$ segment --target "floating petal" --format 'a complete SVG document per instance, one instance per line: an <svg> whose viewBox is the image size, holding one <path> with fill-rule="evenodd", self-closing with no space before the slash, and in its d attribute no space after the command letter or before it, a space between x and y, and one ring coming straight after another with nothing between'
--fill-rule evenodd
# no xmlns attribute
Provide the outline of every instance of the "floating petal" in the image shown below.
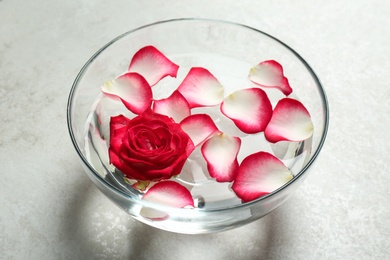
<svg viewBox="0 0 390 260"><path fill-rule="evenodd" d="M136 73L127 73L114 80L106 82L101 89L104 94L110 97L116 97L120 99L126 107L128 109L135 114L139 114L143 112L148 108L150 108L152 101L152 91L150 86L144 78L140 75Z"/></svg>
<svg viewBox="0 0 390 260"><path fill-rule="evenodd" d="M243 160L238 170L238 174L232 186L233 190L240 199L244 202L246 202L254 200L270 193L284 185L293 178L291 171L277 158L271 154L266 152L259 152L250 155Z"/></svg>
<svg viewBox="0 0 390 260"><path fill-rule="evenodd" d="M201 144L210 137L214 134L220 132L210 116L206 114L195 114L190 116L189 116L184 119L180 122L181 128L182 126L183 131L187 133L193 142L196 147Z"/></svg>
<svg viewBox="0 0 390 260"><path fill-rule="evenodd" d="M210 106L214 106L219 104L222 102L224 95L224 91L223 87L215 77L206 69L198 67L193 67L189 72L183 81L178 88L178 91L185 97L189 104L191 108L197 107Z"/></svg>
<svg viewBox="0 0 390 260"><path fill-rule="evenodd" d="M145 46L138 51L133 57L130 63L128 70L130 72L136 72L143 76L151 86L152 86L159 82L163 78L167 76L176 77L179 66L174 63L170 60L162 53L158 49L153 46Z"/></svg>
<svg viewBox="0 0 390 260"><path fill-rule="evenodd" d="M262 62L255 66L250 69L249 78L252 82L263 87L276 88L283 92L286 96L292 93L292 89L289 84L288 79L284 76L282 67L279 63L274 60L268 60Z"/></svg>
<svg viewBox="0 0 390 260"><path fill-rule="evenodd" d="M201 148L201 151L207 163L207 168L211 177L215 178L219 182L230 182L234 180L237 174L238 166L237 155L239 151L241 144L241 139L237 137L232 136L222 133L215 135L204 143Z"/></svg>
<svg viewBox="0 0 390 260"><path fill-rule="evenodd" d="M225 98L221 105L221 112L226 116L231 119L238 128L243 132L251 134L260 132L264 130L269 122L271 118L272 114L272 106L269 99L264 91L258 88L251 88L249 89L242 89L235 92L231 94Z"/></svg>
<svg viewBox="0 0 390 260"><path fill-rule="evenodd" d="M171 96L167 98L159 100L155 100L153 104L153 111L157 113L165 115L169 117L173 118L174 121L178 123L191 114L189 105L185 98L184 98L180 92L176 91L174 91Z"/></svg>
<svg viewBox="0 0 390 260"><path fill-rule="evenodd" d="M162 205L167 206L178 208L189 208L194 207L194 203L193 199L189 190L180 184L176 182L172 181L161 181L152 186L145 194L142 198L143 200ZM156 220L162 220L169 216L166 213L145 207L141 208L141 215L144 217Z"/></svg>
<svg viewBox="0 0 390 260"><path fill-rule="evenodd" d="M281 141L302 141L310 137L313 133L313 124L309 113L302 103L297 100L289 98L284 98L279 101L275 107L272 117L269 123L264 132L266 138L269 142L274 143Z"/></svg>

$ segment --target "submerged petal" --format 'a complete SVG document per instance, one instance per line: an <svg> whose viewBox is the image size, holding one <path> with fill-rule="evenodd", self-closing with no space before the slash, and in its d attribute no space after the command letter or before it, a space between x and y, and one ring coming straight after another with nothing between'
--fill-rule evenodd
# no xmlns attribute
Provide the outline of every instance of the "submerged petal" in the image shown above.
<svg viewBox="0 0 390 260"><path fill-rule="evenodd" d="M286 96L292 93L292 89L289 84L288 79L284 76L282 67L279 63L274 60L268 60L260 63L251 68L249 74L249 79L254 83L263 87L276 88L283 92Z"/></svg>
<svg viewBox="0 0 390 260"><path fill-rule="evenodd" d="M189 190L180 184L176 182L167 180L159 182L152 186L145 194L141 199L147 201L157 204L178 208L190 207L194 207L194 203L193 199ZM145 207L141 208L141 216L155 220L164 219L169 216L166 213Z"/></svg>
<svg viewBox="0 0 390 260"><path fill-rule="evenodd" d="M220 132L215 124L209 115L205 114L196 114L189 116L184 119L180 122L181 128L182 126L183 131L187 133L193 142L195 146L202 144L206 139L210 137L214 134Z"/></svg>
<svg viewBox="0 0 390 260"><path fill-rule="evenodd" d="M101 88L102 92L109 97L116 97L120 99L126 107L128 109L135 114L139 114L143 112L148 108L150 108L152 101L152 91L150 86L144 78L140 75L136 73L127 73L114 80L106 82Z"/></svg>
<svg viewBox="0 0 390 260"><path fill-rule="evenodd" d="M284 98L279 101L275 107L272 117L264 132L266 138L269 142L274 143L281 141L302 141L310 137L313 133L313 124L309 113L302 103L297 100L290 98Z"/></svg>
<svg viewBox="0 0 390 260"><path fill-rule="evenodd" d="M263 131L266 127L272 115L272 106L269 99L264 91L258 88L251 88L249 89L242 89L235 92L231 94L225 98L221 105L221 112L226 116L231 119L240 130L246 133L257 133Z"/></svg>
<svg viewBox="0 0 390 260"><path fill-rule="evenodd" d="M153 46L145 46L135 53L130 63L128 70L130 72L136 72L143 76L151 86L155 85L158 82L164 77L169 76L176 77L179 66L174 63L170 60L162 53L158 49Z"/></svg>
<svg viewBox="0 0 390 260"><path fill-rule="evenodd" d="M239 151L241 144L241 140L240 138L228 135L228 134L221 133L215 135L204 143L201 148L201 151L207 163L207 168L211 177L215 178L219 182L230 182L234 180L237 174L238 166L237 155Z"/></svg>
<svg viewBox="0 0 390 260"><path fill-rule="evenodd" d="M153 111L157 113L165 115L174 119L174 121L178 123L182 120L190 115L190 108L187 101L186 100L179 91L174 91L171 96L167 98L158 100L155 100L153 104Z"/></svg>
<svg viewBox="0 0 390 260"><path fill-rule="evenodd" d="M266 152L259 152L250 155L243 160L238 170L238 174L232 186L232 189L241 200L245 202L251 201L268 194L279 188L289 181L293 178L291 171L277 158L271 154Z"/></svg>
<svg viewBox="0 0 390 260"><path fill-rule="evenodd" d="M222 102L224 95L224 88L219 82L207 69L198 67L193 67L189 72L183 81L178 88L178 91L185 97L189 104L191 108L197 107L210 106L214 106L219 104Z"/></svg>

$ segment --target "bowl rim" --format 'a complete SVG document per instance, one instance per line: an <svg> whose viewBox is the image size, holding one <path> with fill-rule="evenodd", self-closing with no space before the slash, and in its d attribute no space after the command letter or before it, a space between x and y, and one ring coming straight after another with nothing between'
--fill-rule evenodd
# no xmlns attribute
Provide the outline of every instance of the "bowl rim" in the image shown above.
<svg viewBox="0 0 390 260"><path fill-rule="evenodd" d="M221 212L241 209L246 208L275 196L280 192L301 178L314 163L323 147L327 134L329 126L329 105L326 93L321 82L311 67L296 51L280 40L273 36L258 29L240 23L223 20L196 18L176 18L174 19L162 20L140 26L121 34L108 42L90 57L78 73L73 83L68 97L67 106L67 125L71 140L79 156L84 164L91 171L98 181L118 195L135 201L146 207L163 211L176 212L181 214L185 212L193 214L195 210L200 213ZM301 170L287 183L270 193L255 200L223 208L212 208L208 209L198 208L175 208L145 201L139 198L133 197L108 183L95 171L83 154L77 143L77 141L72 129L72 103L78 83L89 66L97 56L114 43L128 35L146 28L168 23L183 22L200 22L217 23L244 28L263 35L275 41L280 44L293 54L305 67L314 81L317 87L322 100L322 108L324 112L324 119L323 130L321 134L321 139L316 150L312 154L311 158Z"/></svg>

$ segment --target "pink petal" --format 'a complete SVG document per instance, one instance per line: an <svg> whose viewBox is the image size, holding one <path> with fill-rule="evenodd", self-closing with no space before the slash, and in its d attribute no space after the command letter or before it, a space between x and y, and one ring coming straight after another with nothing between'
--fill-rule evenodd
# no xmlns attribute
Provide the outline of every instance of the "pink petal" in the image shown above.
<svg viewBox="0 0 390 260"><path fill-rule="evenodd" d="M191 112L188 103L181 93L177 91L174 91L171 96L167 98L159 100L155 100L153 106L153 111L157 113L165 115L169 117L173 118L174 121L178 123L184 119L184 118L189 116Z"/></svg>
<svg viewBox="0 0 390 260"><path fill-rule="evenodd" d="M129 110L135 114L139 114L143 112L148 108L150 108L152 101L152 91L150 86L144 78L140 75L136 73L127 73L114 80L108 82L103 85L101 89L103 93L109 97L118 97Z"/></svg>
<svg viewBox="0 0 390 260"><path fill-rule="evenodd" d="M165 181L159 182L152 186L145 194L142 198L143 200L162 205L167 206L178 208L190 207L194 207L194 202L191 194L187 188L176 182L167 180L169 181ZM166 213L162 212L152 209L144 207L141 211L141 216L156 220L160 220L164 219L168 216Z"/></svg>
<svg viewBox="0 0 390 260"><path fill-rule="evenodd" d="M130 72L136 72L143 76L151 86L152 86L159 82L163 77L169 76L176 77L179 66L169 60L166 56L153 46L147 46L140 49L133 57L130 63L128 70Z"/></svg>
<svg viewBox="0 0 390 260"><path fill-rule="evenodd" d="M241 139L237 137L232 136L222 133L215 135L211 138L206 141L201 148L201 151L207 163L207 166L210 176L214 178L219 182L230 182L234 180L237 174L238 166L237 155L239 151L241 144Z"/></svg>
<svg viewBox="0 0 390 260"><path fill-rule="evenodd" d="M313 124L309 113L302 103L297 100L289 98L284 98L279 101L275 107L272 117L268 125L265 130L265 137L269 142L274 143L281 141L301 141L306 139L310 137L313 133Z"/></svg>
<svg viewBox="0 0 390 260"><path fill-rule="evenodd" d="M220 132L210 116L206 114L194 114L183 119L180 123L182 130L187 133L193 142L195 146L202 144L205 140L215 134Z"/></svg>
<svg viewBox="0 0 390 260"><path fill-rule="evenodd" d="M252 88L248 89L242 89L235 92L231 94L225 98L221 105L221 112L226 116L231 119L238 128L242 131L246 133L257 133L263 131L266 127L272 115L272 106L269 99L264 91L258 88Z"/></svg>
<svg viewBox="0 0 390 260"><path fill-rule="evenodd" d="M238 170L238 174L232 186L232 189L241 200L245 202L251 201L268 194L281 187L293 178L291 171L277 158L271 154L266 152L259 152L250 155L243 160Z"/></svg>
<svg viewBox="0 0 390 260"><path fill-rule="evenodd" d="M191 108L197 107L210 106L214 106L219 104L222 102L224 95L224 91L223 87L215 77L207 70L203 68L193 67L189 72L183 81L178 88L178 91L185 97L189 104Z"/></svg>
<svg viewBox="0 0 390 260"><path fill-rule="evenodd" d="M289 84L288 80L283 74L283 68L279 63L274 60L268 60L262 62L255 66L250 69L249 78L252 82L263 87L276 88L283 92L286 96L292 93L292 89Z"/></svg>

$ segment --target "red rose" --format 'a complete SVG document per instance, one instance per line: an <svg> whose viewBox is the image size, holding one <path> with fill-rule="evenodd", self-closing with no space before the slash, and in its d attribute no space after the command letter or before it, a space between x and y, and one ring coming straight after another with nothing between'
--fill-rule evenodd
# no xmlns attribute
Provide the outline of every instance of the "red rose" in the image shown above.
<svg viewBox="0 0 390 260"><path fill-rule="evenodd" d="M154 112L149 109L133 119L129 119L121 115L115 117L111 117L110 126L110 145L109 150L110 162L128 178L132 179L156 181L164 179L168 179L179 174L186 160L194 149L194 145L190 138L182 129L179 124L175 123L172 118Z"/></svg>

